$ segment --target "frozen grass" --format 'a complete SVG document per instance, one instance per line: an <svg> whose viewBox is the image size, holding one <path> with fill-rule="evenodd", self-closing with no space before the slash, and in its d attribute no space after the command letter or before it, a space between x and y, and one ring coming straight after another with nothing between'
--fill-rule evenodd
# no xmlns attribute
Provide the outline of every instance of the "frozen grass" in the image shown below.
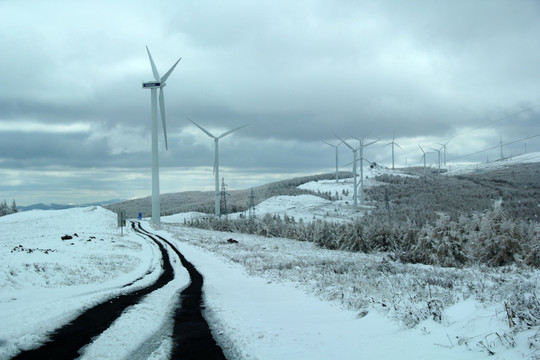
<svg viewBox="0 0 540 360"><path fill-rule="evenodd" d="M482 267L470 267L465 269L447 268L416 264L404 264L389 260L385 255L354 253L344 251L320 249L311 243L279 238L267 238L248 235L196 230L176 225L166 227L167 231L175 233L179 240L201 247L230 261L242 265L249 274L266 278L269 282L287 282L326 301L330 301L343 308L356 312L359 318L371 311L383 313L401 325L404 329L419 327L426 321L448 326L455 320L446 311L455 305L470 300L490 311L489 316L500 325L493 331L498 335L488 341L484 339L489 333L474 334L464 333L455 341L457 345L480 347L486 352L495 351L500 347L513 348L518 333L521 340L530 342L532 356L540 353L535 346L540 337L529 332L539 330L540 304L536 296L539 290L539 271L527 268L509 267L494 268ZM226 241L232 237L239 242L233 245Z"/></svg>

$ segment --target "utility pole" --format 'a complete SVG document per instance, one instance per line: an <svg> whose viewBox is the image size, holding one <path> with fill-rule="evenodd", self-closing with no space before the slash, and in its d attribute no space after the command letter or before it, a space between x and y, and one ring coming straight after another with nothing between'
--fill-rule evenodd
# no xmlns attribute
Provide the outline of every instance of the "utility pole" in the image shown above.
<svg viewBox="0 0 540 360"><path fill-rule="evenodd" d="M500 160L502 161L504 159L503 155L503 151L502 149L503 145L502 138L502 134L500 137Z"/></svg>
<svg viewBox="0 0 540 360"><path fill-rule="evenodd" d="M219 215L221 218L221 214L227 215L227 207L226 196L228 195L226 192L226 185L224 182L224 178L222 178L221 192L220 203L220 210L221 210Z"/></svg>
<svg viewBox="0 0 540 360"><path fill-rule="evenodd" d="M251 188L251 193L249 199L249 216L250 220L253 220L255 217L255 212L254 195L253 188Z"/></svg>

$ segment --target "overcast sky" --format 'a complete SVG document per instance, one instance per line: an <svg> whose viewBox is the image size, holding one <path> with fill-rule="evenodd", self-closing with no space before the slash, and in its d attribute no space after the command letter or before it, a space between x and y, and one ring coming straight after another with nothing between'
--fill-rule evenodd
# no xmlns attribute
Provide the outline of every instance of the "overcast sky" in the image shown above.
<svg viewBox="0 0 540 360"><path fill-rule="evenodd" d="M220 140L221 174L230 188L244 188L301 174L329 172L334 168L335 151L321 140L337 144L334 134L358 144L352 137L381 141L365 149L366 158L391 167L391 137L404 149L396 148L396 166L421 165L420 145L427 150L448 142L448 161L493 161L501 155L498 146L502 137L504 156L540 150L540 104L540 2L535 0L481 1L136 1L0 1L0 199L24 205L40 202L77 203L110 199L143 197L151 195L150 91L141 88L141 82L153 79L145 45L149 48L162 75L181 57L165 88L169 151L165 151L163 137L160 132L161 193L213 189L213 140L188 121L187 116L217 135L246 123L250 125ZM341 170L350 169L351 151L340 145ZM435 165L438 155L430 153L427 162Z"/></svg>

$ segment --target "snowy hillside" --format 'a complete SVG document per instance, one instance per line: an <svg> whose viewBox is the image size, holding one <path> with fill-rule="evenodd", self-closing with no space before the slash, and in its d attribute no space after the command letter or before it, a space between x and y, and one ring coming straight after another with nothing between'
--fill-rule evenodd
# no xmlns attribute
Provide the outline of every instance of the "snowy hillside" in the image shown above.
<svg viewBox="0 0 540 360"><path fill-rule="evenodd" d="M507 166L519 164L536 163L540 162L540 153L535 152L519 155L499 161L495 161L483 163L465 164L456 165L448 167L449 174L453 175L457 175L480 171L490 171L496 169L503 168Z"/></svg>
<svg viewBox="0 0 540 360"><path fill-rule="evenodd" d="M540 303L538 299L540 271L522 264L502 267L471 266L460 268L401 263L385 252L366 253L323 249L312 242L197 229L184 226L184 221L202 218L202 213L182 213L162 218L163 226L154 229L147 221L142 221L143 227L171 241L203 274L206 316L219 343L229 359L356 359L360 357L368 359L535 359L540 357ZM156 247L127 226L122 237L113 213L98 206L54 211L32 211L0 217L0 359L8 359L45 341L50 333L93 305L154 281L160 274L161 259ZM171 310L178 303L178 293L189 281L186 271L175 261L175 279L128 309L104 332L83 349L82 359L136 358L149 339L155 339L142 358L167 359L171 350ZM328 179L301 185L316 192L338 193L340 199L332 201L311 195L273 197L257 206L257 214L286 214L305 221L328 219L342 222L355 216L351 208L352 188L350 178L337 182ZM366 189L380 184L371 180L376 175L366 168ZM390 170L376 169L381 175Z"/></svg>
<svg viewBox="0 0 540 360"><path fill-rule="evenodd" d="M207 316L230 358L248 358L269 359L293 357L299 359L357 358L360 353L367 358L395 359L400 358L431 359L435 353L438 359L476 359L489 357L484 345L500 359L520 358L536 354L536 329L509 328L504 299L511 299L513 290L535 293L537 272L508 269L504 272L489 273L483 270L453 271L421 266L405 266L388 262L379 256L320 249L309 243L244 235L233 235L239 244L227 244L231 234L192 229L176 225L182 221L180 215L165 218L163 229L159 233L172 239L205 276L205 299L208 310ZM0 358L7 358L44 340L47 332L64 323L86 307L118 291L117 286L130 283L137 279L152 280L142 276L157 266L154 249L128 229L122 238L115 224L117 216L99 207L58 211L35 211L7 216L0 220L3 235L0 251L3 266L0 317ZM83 359L99 359L106 353L121 359L165 323L174 293L185 284L186 279L172 284L133 308L87 348ZM165 341L151 356L155 359L166 359L169 347ZM417 317L429 311L434 313L410 328L408 322L418 322ZM61 240L65 234L71 234L72 239Z"/></svg>

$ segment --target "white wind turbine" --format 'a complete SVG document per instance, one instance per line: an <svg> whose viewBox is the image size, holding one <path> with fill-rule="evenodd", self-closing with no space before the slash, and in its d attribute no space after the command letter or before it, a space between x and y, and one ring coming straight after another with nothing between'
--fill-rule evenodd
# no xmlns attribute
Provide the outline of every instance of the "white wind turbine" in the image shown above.
<svg viewBox="0 0 540 360"><path fill-rule="evenodd" d="M380 140L376 140L371 142L367 144L364 144L364 138L360 139L362 140L358 139L360 144L359 148L360 150L360 168L361 174L360 187L361 189L360 196L362 206L364 203L364 197L363 170L363 159L364 161L363 150L364 148L375 143L379 141Z"/></svg>
<svg viewBox="0 0 540 360"><path fill-rule="evenodd" d="M438 153L438 171L440 175L441 161L441 149L430 148L433 150Z"/></svg>
<svg viewBox="0 0 540 360"><path fill-rule="evenodd" d="M164 76L160 77L149 50L147 46L146 48L155 80L142 83L142 88L147 89L151 89L151 105L152 127L152 220L155 224L160 222L160 202L159 179L158 137L157 110L157 89L160 88L159 99L160 111L162 122L162 128L164 135L166 149L168 150L165 110L163 87L166 86L166 81L178 63L181 59L180 57L176 62Z"/></svg>
<svg viewBox="0 0 540 360"><path fill-rule="evenodd" d="M356 210L358 206L357 193L357 154L358 148L354 148L344 140L336 135L335 135L339 140L352 150L353 154L353 181L354 185L353 192L354 207Z"/></svg>
<svg viewBox="0 0 540 360"><path fill-rule="evenodd" d="M424 163L424 179L426 176L426 154L428 154L431 152L426 153L420 145L418 145L420 148L423 154L422 158Z"/></svg>
<svg viewBox="0 0 540 360"><path fill-rule="evenodd" d="M238 130L249 125L242 126L226 132L217 137L192 120L188 118L189 120L206 134L210 137L214 139L215 145L214 171L215 179L215 216L220 217L220 201L219 180L219 158L218 143L220 139Z"/></svg>
<svg viewBox="0 0 540 360"><path fill-rule="evenodd" d="M338 170L338 146L341 144L339 143L336 145L334 145L325 141L322 141L326 144L335 148L335 152L336 166L336 181L337 183L339 179Z"/></svg>
<svg viewBox="0 0 540 360"><path fill-rule="evenodd" d="M392 145L392 170L396 169L395 168L394 163L394 145L398 146L399 148L403 150L400 145L395 142L395 135L394 135L391 142L385 145Z"/></svg>
<svg viewBox="0 0 540 360"><path fill-rule="evenodd" d="M447 142L443 144L438 144L442 146L443 152L443 162L445 168L446 166L446 161L447 149L447 145L450 141L449 139Z"/></svg>

